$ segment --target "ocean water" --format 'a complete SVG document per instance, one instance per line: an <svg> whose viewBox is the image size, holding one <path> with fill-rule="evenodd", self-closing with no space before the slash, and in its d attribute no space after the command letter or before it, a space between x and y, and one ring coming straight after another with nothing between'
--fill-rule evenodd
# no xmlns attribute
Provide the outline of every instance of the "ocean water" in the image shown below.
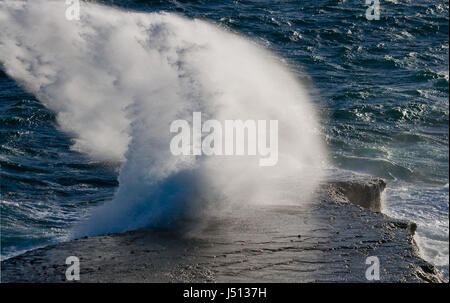
<svg viewBox="0 0 450 303"><path fill-rule="evenodd" d="M153 217L136 215L147 212L143 205L149 199L131 179L145 179L148 171L162 179L169 166L155 172L146 163L162 159L147 156L151 148L141 142L152 140L152 120L138 115L148 109L141 100L148 96L170 99L172 88L162 92L146 83L156 83L160 86L179 81L179 89L188 91L184 99L207 99L225 91L227 97L248 99L269 106L271 102L282 110L293 105L281 99L293 99L307 91L305 106L293 125L300 125L309 118L311 104L317 117L316 135L323 140L328 160L326 170L383 177L388 183L383 199L383 212L395 217L415 221L418 225L416 239L422 256L448 274L449 156L449 78L448 67L449 1L381 1L380 20L367 21L365 1L99 1L103 6L90 7L83 2L81 9L91 12L81 38L71 45L65 37L75 33L72 26L55 19L54 24L35 21L41 26L62 26L66 30L43 31L33 26L32 20L38 20L39 5L47 12L46 4L35 1L34 10L13 14L7 0L0 3L0 20L14 20L0 36L0 100L1 258L7 258L29 249L65 240L92 210L113 200L116 204L138 192L135 198L143 200L132 209L121 207L120 212L137 218L132 225L116 214L94 219L123 222L118 230L140 226ZM132 44L122 48L120 42L140 35L141 22L156 45L154 61L144 62ZM116 125L127 124L126 120L97 96L98 91L117 103L118 108L129 105L120 101L131 96L134 108L130 139ZM179 68L190 75L186 77L152 70L152 65L177 55ZM291 149L316 161L311 152L321 154L320 144L308 137ZM204 71L220 78L222 74L247 84L248 90L210 82ZM164 184L164 191L182 187L184 177L177 174L176 179ZM213 46L199 56L189 49L210 41ZM172 18L172 14L209 22L208 26ZM290 92L278 97L271 86ZM242 44L230 35L239 35L250 41ZM112 75L114 90L102 81ZM266 63L271 57L258 49L268 50L277 63ZM301 89L290 83L292 76L302 83ZM168 108L154 108L155 118ZM115 64L128 68L117 71ZM92 82L101 84L92 91ZM237 105L228 112L241 110ZM222 57L230 61L219 64ZM153 186L151 179L143 185ZM187 85L196 86L191 92ZM191 109L192 103L182 104ZM157 57L168 52L170 56Z"/></svg>

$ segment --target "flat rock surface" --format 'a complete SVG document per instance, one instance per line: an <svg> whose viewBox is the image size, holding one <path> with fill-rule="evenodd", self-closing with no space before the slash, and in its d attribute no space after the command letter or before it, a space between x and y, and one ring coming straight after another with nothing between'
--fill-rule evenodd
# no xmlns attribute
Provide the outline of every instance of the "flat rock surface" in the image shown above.
<svg viewBox="0 0 450 303"><path fill-rule="evenodd" d="M380 263L380 282L441 282L445 281L435 268L418 257L412 235L415 225L407 222L391 219L380 213L374 212L349 203L345 196L337 196L332 184L324 190L319 201L287 206L264 206L250 207L209 218L189 231L182 232L145 230L83 238L31 251L1 262L2 282L65 282L66 261L67 256L77 256L80 260L80 282L367 282L365 273L368 267L365 260L369 256L377 256Z"/></svg>

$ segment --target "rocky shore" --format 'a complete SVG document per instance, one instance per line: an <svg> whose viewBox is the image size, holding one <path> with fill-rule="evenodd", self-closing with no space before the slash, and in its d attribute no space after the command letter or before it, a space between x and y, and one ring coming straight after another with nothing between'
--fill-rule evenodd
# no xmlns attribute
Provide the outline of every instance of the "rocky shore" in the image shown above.
<svg viewBox="0 0 450 303"><path fill-rule="evenodd" d="M1 282L66 282L65 272L68 266L65 261L68 256L77 256L80 261L80 282L373 282L366 279L367 257L375 256L379 259L380 282L447 282L436 268L420 258L413 237L416 227L414 223L392 219L381 213L381 193L387 184L381 179L330 182L322 187L318 201L307 202L294 206L271 206L244 208L216 217L211 217L193 229L180 232L143 229L124 233L83 238L30 251L16 257L1 262Z"/></svg>

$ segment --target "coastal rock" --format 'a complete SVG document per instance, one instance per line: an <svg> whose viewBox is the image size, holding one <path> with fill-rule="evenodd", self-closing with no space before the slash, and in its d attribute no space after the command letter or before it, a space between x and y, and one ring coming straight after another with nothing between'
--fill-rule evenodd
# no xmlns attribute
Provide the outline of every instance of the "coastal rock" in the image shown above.
<svg viewBox="0 0 450 303"><path fill-rule="evenodd" d="M348 184L342 181L330 183L322 189L316 201L294 205L279 205L248 207L208 217L185 231L155 230L144 229L122 233L87 237L34 250L1 262L2 282L66 282L65 273L67 266L65 261L68 256L77 256L80 261L80 282L375 282L366 279L367 258L375 256L379 259L380 273L380 282L447 282L435 267L420 258L413 237L415 223L393 219L369 209L378 210L377 202L385 185L384 181L368 180L358 185L355 180Z"/></svg>
<svg viewBox="0 0 450 303"><path fill-rule="evenodd" d="M337 200L346 199L352 203L376 212L381 212L381 194L386 186L386 182L382 179L377 178L366 181L340 181L330 182L330 196Z"/></svg>

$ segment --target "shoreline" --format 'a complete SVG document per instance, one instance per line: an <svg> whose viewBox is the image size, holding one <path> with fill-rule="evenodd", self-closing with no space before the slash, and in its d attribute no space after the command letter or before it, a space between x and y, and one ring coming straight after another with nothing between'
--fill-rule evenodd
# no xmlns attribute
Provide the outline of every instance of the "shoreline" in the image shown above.
<svg viewBox="0 0 450 303"><path fill-rule="evenodd" d="M380 196L386 185L382 179L334 181L322 187L317 201L305 203L297 206L267 206L255 208L244 208L239 211L210 218L201 224L182 232L142 229L120 233L81 238L28 251L23 254L1 261L2 282L65 282L66 258L73 255L80 258L80 282L370 282L365 277L367 256L377 256L380 262L380 282L448 282L435 267L421 258L413 237L416 227L415 223L391 218L381 212Z"/></svg>

